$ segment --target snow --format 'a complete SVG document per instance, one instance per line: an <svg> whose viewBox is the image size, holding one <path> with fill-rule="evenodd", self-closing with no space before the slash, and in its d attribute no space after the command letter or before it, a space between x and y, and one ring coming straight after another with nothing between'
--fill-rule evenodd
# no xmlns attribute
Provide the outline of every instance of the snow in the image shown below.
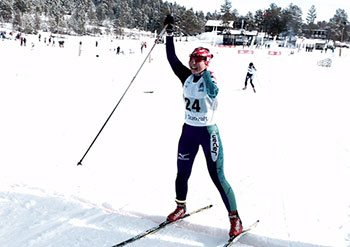
<svg viewBox="0 0 350 247"><path fill-rule="evenodd" d="M27 46L22 48L16 40L0 40L0 112L1 116L0 141L0 246L15 247L112 246L158 224L174 209L177 144L183 122L183 108L181 84L168 65L163 44L156 45L151 55L152 61L147 60L130 88L99 137L83 161L82 167L77 164L128 86L153 45L153 40L146 38L148 46L141 55L140 40L116 40L110 37L65 37L65 48L48 46L43 43L44 32L42 41L38 42L37 36L27 36ZM199 45L209 47L215 55L209 67L216 75L220 88L218 121L225 154L225 173L236 195L240 216L246 226L259 219L258 226L238 242L236 246L282 247L317 246L350 247L350 200L347 193L350 183L350 121L348 116L349 98L349 50L343 49L341 58L336 49L334 54L317 51L310 53L281 49L281 55L271 56L266 49L256 49L253 54L238 54L239 48L218 47L205 40L175 42L179 58L186 64L190 52ZM212 203L213 207L130 245L158 247L221 246L228 237L229 223L226 210L207 172L203 154L199 152L190 178L187 204L189 212ZM249 62L253 62L258 70L255 80L257 94L253 93L250 87L245 91L241 91ZM333 62L330 68L317 66L317 62L330 57ZM126 54L116 55L114 50L119 44ZM82 55L78 57L80 40L82 44Z"/></svg>

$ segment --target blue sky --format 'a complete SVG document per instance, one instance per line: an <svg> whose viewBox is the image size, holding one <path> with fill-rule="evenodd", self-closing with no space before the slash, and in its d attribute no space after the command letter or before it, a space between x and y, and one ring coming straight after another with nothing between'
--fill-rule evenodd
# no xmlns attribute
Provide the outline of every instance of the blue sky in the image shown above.
<svg viewBox="0 0 350 247"><path fill-rule="evenodd" d="M303 13L303 19L305 20L308 11L312 5L315 5L317 13L317 17L316 21L327 21L334 16L338 8L344 9L348 15L348 19L350 16L350 1L348 0L284 0L244 0L246 1L238 0L231 0L232 5L232 9L237 9L240 15L245 15L249 10L253 13L259 9L268 9L271 3L274 3L278 6L284 8L288 7L290 3L292 3L298 6L302 9ZM192 8L196 11L202 10L205 13L209 12L220 11L220 7L224 2L224 0L166 0L169 2L173 3L175 2L187 8Z"/></svg>

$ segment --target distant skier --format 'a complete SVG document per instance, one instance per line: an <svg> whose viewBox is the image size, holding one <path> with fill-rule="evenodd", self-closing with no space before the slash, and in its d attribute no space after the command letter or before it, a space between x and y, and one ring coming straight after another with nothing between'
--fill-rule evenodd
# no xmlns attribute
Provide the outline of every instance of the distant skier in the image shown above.
<svg viewBox="0 0 350 247"><path fill-rule="evenodd" d="M96 40L95 45L97 49L96 54L97 52L96 57L99 57L98 44L98 40L97 42Z"/></svg>
<svg viewBox="0 0 350 247"><path fill-rule="evenodd" d="M81 56L82 48L82 41L79 42L79 47L78 56Z"/></svg>
<svg viewBox="0 0 350 247"><path fill-rule="evenodd" d="M256 92L253 82L254 75L256 71L256 69L252 62L250 64L249 62L248 70L245 80L245 87L242 89L245 90L247 89L247 83L249 79L250 81L250 83L253 89L254 93L256 93Z"/></svg>
<svg viewBox="0 0 350 247"><path fill-rule="evenodd" d="M163 23L167 26L166 48L167 58L173 71L180 80L183 86L183 95L185 103L185 122L182 129L182 133L178 145L177 170L177 176L175 184L176 190L176 198L177 208L166 218L170 221L175 221L183 217L186 212L186 200L188 189L188 181L197 152L201 145L204 152L209 173L212 180L219 192L227 210L231 226L229 233L230 237L239 235L242 231L242 223L237 211L236 199L233 190L224 175L223 162L223 148L218 128L215 121L217 105L217 95L219 90L215 78L212 73L207 70L209 63L213 56L208 49L201 47L196 48L190 55L188 64L189 68L182 64L176 55L175 51L173 33L174 20L172 16L168 15Z"/></svg>
<svg viewBox="0 0 350 247"><path fill-rule="evenodd" d="M147 48L146 42L142 41L141 44L141 55L143 53L143 49L146 48Z"/></svg>

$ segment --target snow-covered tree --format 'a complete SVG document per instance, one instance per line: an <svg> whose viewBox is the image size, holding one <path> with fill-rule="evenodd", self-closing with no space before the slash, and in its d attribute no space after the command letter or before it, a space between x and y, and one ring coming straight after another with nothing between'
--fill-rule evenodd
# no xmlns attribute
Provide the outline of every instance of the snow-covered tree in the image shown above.
<svg viewBox="0 0 350 247"><path fill-rule="evenodd" d="M5 22L10 22L12 18L13 10L13 5L12 0L0 0L0 18Z"/></svg>
<svg viewBox="0 0 350 247"><path fill-rule="evenodd" d="M330 38L334 40L343 41L348 39L350 37L349 36L346 30L346 25L349 25L348 16L345 10L343 9L338 9L337 8L336 13L330 20L329 27L330 25Z"/></svg>
<svg viewBox="0 0 350 247"><path fill-rule="evenodd" d="M308 37L310 37L313 29L317 28L317 24L316 26L315 21L317 17L316 9L314 5L312 5L308 12L306 19L306 26L308 29L309 30Z"/></svg>
<svg viewBox="0 0 350 247"><path fill-rule="evenodd" d="M217 20L222 20L228 27L230 20L235 22L234 28L241 28L242 21L244 20L244 28L263 30L274 36L286 31L291 35L300 33L302 20L301 17L301 9L297 6L292 4L287 8L283 10L275 4L271 4L266 11L256 11L255 15L249 13L245 16L240 16L236 8L231 12L232 6L231 0L225 0L220 12L208 13L205 16L202 11L197 12L192 9L188 9L176 3L172 3L162 0L0 0L0 21L12 23L15 29L19 30L24 28L22 21L25 14L29 14L32 18L25 17L27 26L26 31L30 29L27 21L32 20L30 26L35 30L42 28L48 31L55 32L65 32L68 30L81 34L88 32L99 33L102 25L105 30L112 24L115 29L121 30L121 28L137 28L154 32L155 30L160 31L163 27L163 21L165 16L170 13L174 15L178 32L193 34L203 32L206 21L210 19ZM336 20L332 20L332 23L322 22L322 27L325 26L331 30L333 36L340 37L339 30L343 31ZM308 25L315 22L316 16L316 10L313 5L309 10L308 16L306 21ZM344 33L344 37L347 37L347 31L345 27ZM312 28L316 27L321 28L317 23Z"/></svg>
<svg viewBox="0 0 350 247"><path fill-rule="evenodd" d="M33 29L34 27L34 32L36 32L40 30L41 28L41 21L40 14L36 12L34 16L34 25Z"/></svg>
<svg viewBox="0 0 350 247"><path fill-rule="evenodd" d="M86 34L85 33L86 29L85 31L86 20L85 13L82 12L77 9L74 11L73 11L72 15L69 20L69 27L76 33L80 35Z"/></svg>
<svg viewBox="0 0 350 247"><path fill-rule="evenodd" d="M133 25L132 20L133 22L132 10L129 4L129 1L127 0L121 0L120 5L120 6L118 9L119 15L118 13L119 19L119 21L122 26L130 28L134 26Z"/></svg>
<svg viewBox="0 0 350 247"><path fill-rule="evenodd" d="M22 16L20 11L18 10L16 10L14 14L13 21L12 19L12 24L15 30L22 32L23 31L22 28Z"/></svg>
<svg viewBox="0 0 350 247"><path fill-rule="evenodd" d="M30 14L27 13L23 15L22 20L22 27L23 32L27 33L28 34L34 33L35 31L35 24L33 16Z"/></svg>
<svg viewBox="0 0 350 247"><path fill-rule="evenodd" d="M276 5L277 4L271 3L269 9L266 10L265 15L265 25L266 31L269 35L273 36L278 35L284 31L285 31L285 24L283 19L282 12L281 8Z"/></svg>
<svg viewBox="0 0 350 247"><path fill-rule="evenodd" d="M244 15L244 20L245 26L244 24L244 29L249 30L255 30L255 26L254 17L252 13L250 12L249 11L246 15L245 17Z"/></svg>
<svg viewBox="0 0 350 247"><path fill-rule="evenodd" d="M255 13L254 17L254 21L255 25L258 30L258 31L262 32L260 31L265 31L264 28L264 12L261 10L257 10Z"/></svg>
<svg viewBox="0 0 350 247"><path fill-rule="evenodd" d="M225 28L229 28L230 21L233 21L233 16L231 12L232 4L230 0L225 0L224 4L222 5L221 6L220 10L222 15L221 20L222 18L222 23Z"/></svg>
<svg viewBox="0 0 350 247"><path fill-rule="evenodd" d="M111 2L112 1L106 0L101 0L95 5L96 7L96 17L100 24L102 24L104 20L113 18L114 14L113 12L116 5Z"/></svg>
<svg viewBox="0 0 350 247"><path fill-rule="evenodd" d="M13 6L14 10L19 12L22 13L26 13L28 10L28 2L24 0L13 0Z"/></svg>
<svg viewBox="0 0 350 247"><path fill-rule="evenodd" d="M290 36L298 35L301 34L302 30L302 23L303 25L302 18L302 11L297 5L291 4L283 11L287 34Z"/></svg>

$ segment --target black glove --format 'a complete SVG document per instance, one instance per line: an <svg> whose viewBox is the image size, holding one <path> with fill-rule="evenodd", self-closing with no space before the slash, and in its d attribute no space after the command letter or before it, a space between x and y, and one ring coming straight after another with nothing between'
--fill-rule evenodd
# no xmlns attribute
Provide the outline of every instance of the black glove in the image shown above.
<svg viewBox="0 0 350 247"><path fill-rule="evenodd" d="M171 33L174 32L174 26L175 24L173 16L170 14L168 14L164 21L164 26L167 25L166 29L167 33Z"/></svg>

